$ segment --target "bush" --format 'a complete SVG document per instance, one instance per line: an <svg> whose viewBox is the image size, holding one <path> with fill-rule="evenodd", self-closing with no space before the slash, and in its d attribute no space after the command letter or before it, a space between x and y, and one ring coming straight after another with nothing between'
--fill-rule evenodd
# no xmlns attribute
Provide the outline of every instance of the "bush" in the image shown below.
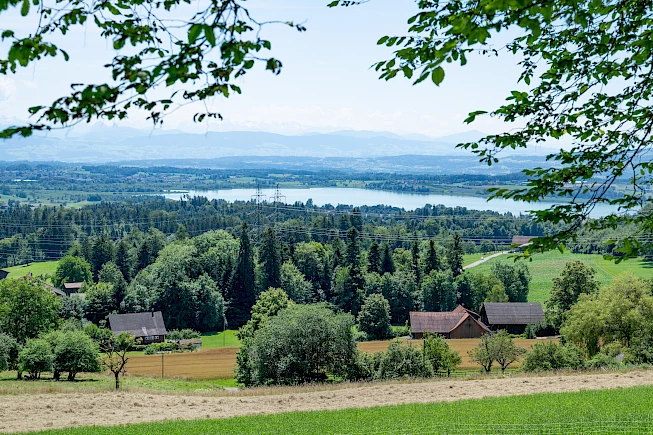
<svg viewBox="0 0 653 435"><path fill-rule="evenodd" d="M88 335L81 331L73 331L62 334L54 349L54 367L57 372L68 372L68 381L74 381L77 373L82 372L99 372L101 369L99 359L99 353L98 346Z"/></svg>
<svg viewBox="0 0 653 435"><path fill-rule="evenodd" d="M390 323L390 307L388 301L380 294L373 294L366 297L358 315L359 329L367 334L369 339L374 340L384 339L392 336L392 331Z"/></svg>
<svg viewBox="0 0 653 435"><path fill-rule="evenodd" d="M614 357L603 353L599 353L586 362L586 367L590 369L605 369L618 368L622 366Z"/></svg>
<svg viewBox="0 0 653 435"><path fill-rule="evenodd" d="M427 332L425 335L423 352L426 358L431 364L434 372L446 371L448 375L463 361L458 353L458 352L451 350L447 342L441 335L433 334Z"/></svg>
<svg viewBox="0 0 653 435"><path fill-rule="evenodd" d="M19 362L21 370L27 372L31 379L40 379L41 373L44 372L52 371L53 367L54 356L52 352L50 343L46 339L29 339L19 354Z"/></svg>
<svg viewBox="0 0 653 435"><path fill-rule="evenodd" d="M150 355L154 354L158 352L171 352L180 351L181 349L180 345L176 343L172 342L163 342L159 343L153 343L145 347L144 351L146 355Z"/></svg>
<svg viewBox="0 0 653 435"><path fill-rule="evenodd" d="M526 371L543 371L569 369L573 370L577 370L584 367L583 357L580 351L573 345L557 343L553 341L548 341L541 343L536 343L531 351L527 352L522 367Z"/></svg>
<svg viewBox="0 0 653 435"><path fill-rule="evenodd" d="M16 370L18 363L18 355L20 351L20 346L15 338L7 334L0 333L0 372L7 370Z"/></svg>
<svg viewBox="0 0 653 435"><path fill-rule="evenodd" d="M357 350L353 335L353 317L345 313L335 313L322 304L313 305L292 305L280 311L278 315L270 318L250 337L245 340L237 358L237 379L246 385L285 384L298 384L306 382L324 381L331 376L346 376L354 363L357 354Z"/></svg>
<svg viewBox="0 0 653 435"><path fill-rule="evenodd" d="M392 329L393 336L398 338L399 337L404 337L409 336L411 335L411 331L410 327L407 323L406 325L398 326L393 326Z"/></svg>
<svg viewBox="0 0 653 435"><path fill-rule="evenodd" d="M190 329L183 329L179 330L172 330L168 331L168 336L167 334L166 339L170 341L185 340L190 339L201 338L200 332Z"/></svg>
<svg viewBox="0 0 653 435"><path fill-rule="evenodd" d="M411 346L403 346L398 342L393 342L390 345L381 360L375 376L376 379L418 378L425 378L434 376L433 368L428 359L426 359L423 352Z"/></svg>

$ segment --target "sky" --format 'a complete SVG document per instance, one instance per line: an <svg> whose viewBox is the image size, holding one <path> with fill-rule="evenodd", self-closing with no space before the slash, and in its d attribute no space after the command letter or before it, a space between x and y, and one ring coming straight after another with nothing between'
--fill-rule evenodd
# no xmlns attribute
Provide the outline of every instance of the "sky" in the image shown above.
<svg viewBox="0 0 653 435"><path fill-rule="evenodd" d="M373 0L363 6L327 9L328 0L248 0L246 4L256 20L280 20L304 23L308 31L300 33L284 25L266 26L262 35L273 43L271 55L281 60L285 66L278 77L260 67L238 81L244 94L210 101L210 108L221 113L225 120L198 125L192 122L192 115L203 108L188 106L166 117L164 128L193 132L241 130L264 131L286 134L348 130L388 131L400 134L416 133L436 137L474 129L489 133L502 132L508 127L499 120L483 116L470 127L462 122L470 111L495 109L515 89L518 75L517 59L509 55L498 57L473 56L465 67L448 65L444 83L438 88L430 80L416 86L404 78L382 81L370 66L377 61L391 58L390 48L377 46L376 42L381 36L407 34L407 19L418 10L413 0ZM91 23L56 41L72 56L70 61L46 59L19 71L16 75L0 76L0 123L27 119L27 107L48 103L68 92L71 83L93 83L108 79L107 70L102 66L116 54L110 43L103 39ZM29 32L35 21L13 12L0 14L0 27ZM134 115L119 125L146 129L151 128L142 115Z"/></svg>

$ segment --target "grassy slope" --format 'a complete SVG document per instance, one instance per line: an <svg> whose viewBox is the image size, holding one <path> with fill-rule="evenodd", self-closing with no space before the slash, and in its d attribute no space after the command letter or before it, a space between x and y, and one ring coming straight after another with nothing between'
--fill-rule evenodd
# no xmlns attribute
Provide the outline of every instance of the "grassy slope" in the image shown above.
<svg viewBox="0 0 653 435"><path fill-rule="evenodd" d="M530 270L532 279L530 288L529 301L537 302L546 301L553 284L553 278L558 277L567 262L575 260L583 261L597 271L596 278L603 283L609 283L614 276L626 273L631 273L640 278L649 279L653 277L653 266L639 259L626 261L619 264L603 259L602 255L594 254L573 254L569 252L561 253L557 251L552 251L541 254L537 254L532 257L532 261L525 261ZM491 265L498 261L514 261L507 255L492 259L470 270L472 272L489 272Z"/></svg>
<svg viewBox="0 0 653 435"><path fill-rule="evenodd" d="M3 269L10 273L8 277L14 279L19 278L31 273L36 276L55 273L58 261L48 261L46 262L42 262L32 263L28 266L23 265L10 267Z"/></svg>
<svg viewBox="0 0 653 435"><path fill-rule="evenodd" d="M244 417L226 419L156 423L104 428L80 428L42 432L47 434L68 435L135 435L155 433L168 435L223 434L278 434L282 435L301 434L447 434L456 433L479 434L535 434L610 433L631 434L652 433L653 387L636 387L636 388L552 394L544 394L429 404L417 404L335 411L307 412ZM635 428L628 430L627 422L640 422Z"/></svg>

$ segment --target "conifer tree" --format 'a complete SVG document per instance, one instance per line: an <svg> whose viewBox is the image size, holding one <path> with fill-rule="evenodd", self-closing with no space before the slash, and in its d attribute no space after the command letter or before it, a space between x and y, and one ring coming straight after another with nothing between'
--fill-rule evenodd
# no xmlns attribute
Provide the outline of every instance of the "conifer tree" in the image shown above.
<svg viewBox="0 0 653 435"><path fill-rule="evenodd" d="M462 274L463 270L463 255L464 253L462 243L462 238L457 234L453 237L452 241L448 247L447 258L448 264L454 278Z"/></svg>
<svg viewBox="0 0 653 435"><path fill-rule="evenodd" d="M368 254L368 267L367 269L369 273L375 273L373 272L380 273L381 271L381 255L378 244L375 240L371 245Z"/></svg>
<svg viewBox="0 0 653 435"><path fill-rule="evenodd" d="M419 245L417 241L413 241L411 248L411 260L412 258L411 268L415 276L417 283L421 282L420 258L419 251Z"/></svg>
<svg viewBox="0 0 653 435"><path fill-rule="evenodd" d="M256 300L255 273L254 256L250 240L249 229L245 222L241 228L239 252L237 262L231 282L230 289L230 295L229 324L233 327L239 327L245 324L248 320L250 316L250 311Z"/></svg>
<svg viewBox="0 0 653 435"><path fill-rule="evenodd" d="M364 289L364 279L361 267L359 233L353 226L347 233L347 242L344 261L349 270L350 281L353 288L356 289Z"/></svg>
<svg viewBox="0 0 653 435"><path fill-rule="evenodd" d="M381 266L381 274L388 273L393 274L395 271L394 258L393 260L392 252L388 244L384 243L382 247Z"/></svg>
<svg viewBox="0 0 653 435"><path fill-rule="evenodd" d="M116 250L116 258L115 263L121 272L125 281L130 282L132 275L132 260L129 254L129 248L126 241L124 239L120 241Z"/></svg>
<svg viewBox="0 0 653 435"><path fill-rule="evenodd" d="M137 266L139 271L144 269L151 263L150 248L146 238L141 245L138 252L137 257Z"/></svg>
<svg viewBox="0 0 653 435"><path fill-rule="evenodd" d="M429 244L425 261L424 270L424 275L428 275L433 271L440 271L442 267L441 268L441 263L436 250L434 241L429 239Z"/></svg>
<svg viewBox="0 0 653 435"><path fill-rule="evenodd" d="M276 288L280 288L281 260L282 262L280 247L275 230L269 227L264 233L260 253L260 260L263 272L262 290L265 291L271 287Z"/></svg>

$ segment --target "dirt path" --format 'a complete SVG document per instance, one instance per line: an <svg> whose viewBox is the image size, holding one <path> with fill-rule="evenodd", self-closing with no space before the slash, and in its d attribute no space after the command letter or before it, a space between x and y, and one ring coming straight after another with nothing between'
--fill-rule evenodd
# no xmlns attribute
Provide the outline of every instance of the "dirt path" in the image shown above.
<svg viewBox="0 0 653 435"><path fill-rule="evenodd" d="M466 399L550 392L562 392L648 385L653 385L653 371L636 371L638 372L539 377L522 377L480 380L441 380L418 383L363 384L337 390L299 392L262 396L249 396L237 393L223 397L181 396L134 393L78 394L49 394L0 397L0 432L20 432L77 426L109 425L178 419L222 418L242 415L265 414L297 411L330 410L400 404L451 401Z"/></svg>

